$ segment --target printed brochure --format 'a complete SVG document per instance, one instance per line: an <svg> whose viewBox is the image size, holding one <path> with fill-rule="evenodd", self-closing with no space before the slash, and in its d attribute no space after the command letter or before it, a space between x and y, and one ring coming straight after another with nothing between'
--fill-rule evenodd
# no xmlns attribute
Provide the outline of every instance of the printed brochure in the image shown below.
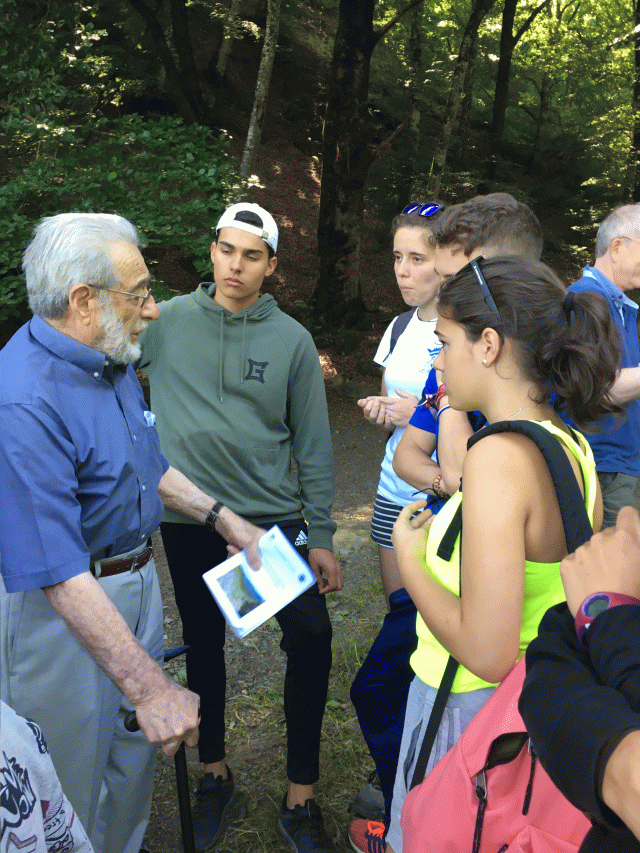
<svg viewBox="0 0 640 853"><path fill-rule="evenodd" d="M316 579L308 565L300 556L276 524L257 541L262 563L260 569L256 571L249 565L245 550L231 557L205 573L203 578L234 633L240 638L244 637L316 583Z"/></svg>

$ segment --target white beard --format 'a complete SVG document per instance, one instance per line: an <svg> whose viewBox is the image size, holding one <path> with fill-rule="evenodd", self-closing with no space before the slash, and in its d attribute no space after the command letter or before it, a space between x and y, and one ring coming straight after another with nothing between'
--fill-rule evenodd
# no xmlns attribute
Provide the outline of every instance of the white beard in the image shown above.
<svg viewBox="0 0 640 853"><path fill-rule="evenodd" d="M127 365L135 363L141 356L141 345L131 341L129 332L125 330L123 323L116 314L111 302L101 304L103 323L102 327L103 337L95 348L117 364ZM140 320L136 329L141 331L148 324L144 321Z"/></svg>

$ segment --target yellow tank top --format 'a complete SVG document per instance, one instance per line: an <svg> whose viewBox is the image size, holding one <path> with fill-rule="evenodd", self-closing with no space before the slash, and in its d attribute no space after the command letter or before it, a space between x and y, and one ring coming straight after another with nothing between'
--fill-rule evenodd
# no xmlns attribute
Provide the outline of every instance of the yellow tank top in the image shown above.
<svg viewBox="0 0 640 853"><path fill-rule="evenodd" d="M524 561L525 580L519 653L519 659L537 632L540 621L548 608L566 599L559 572L559 563L539 563ZM445 587L455 593L459 593L460 533L457 538L450 560L446 561L437 555L441 540L462 500L462 492L458 491L446 503L434 519L429 530L423 567L429 572ZM437 688L442 678L449 654L428 629L422 617L418 613L416 626L418 645L410 661L414 672L427 685ZM593 454L585 437L578 433L579 443L574 442L571 437L548 421L540 423L569 449L580 465L585 486L585 505L589 518L592 523L597 491L597 479ZM491 686L460 664L453 683L452 692L467 692Z"/></svg>

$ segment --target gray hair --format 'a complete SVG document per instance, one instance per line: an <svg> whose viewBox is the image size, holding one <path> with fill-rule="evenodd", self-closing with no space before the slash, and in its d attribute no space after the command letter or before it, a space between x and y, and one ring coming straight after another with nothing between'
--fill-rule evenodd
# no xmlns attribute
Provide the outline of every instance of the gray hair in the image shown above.
<svg viewBox="0 0 640 853"><path fill-rule="evenodd" d="M611 242L617 237L630 237L635 234L640 234L640 204L628 204L616 208L602 223L598 229L595 246L595 257L599 258L605 255Z"/></svg>
<svg viewBox="0 0 640 853"><path fill-rule="evenodd" d="M129 221L119 215L99 213L64 213L43 218L34 229L34 237L24 253L23 262L30 307L33 314L50 319L61 319L68 309L70 289L76 284L83 283L100 287L112 286L118 279L109 250L110 245L123 242L139 247L138 231Z"/></svg>

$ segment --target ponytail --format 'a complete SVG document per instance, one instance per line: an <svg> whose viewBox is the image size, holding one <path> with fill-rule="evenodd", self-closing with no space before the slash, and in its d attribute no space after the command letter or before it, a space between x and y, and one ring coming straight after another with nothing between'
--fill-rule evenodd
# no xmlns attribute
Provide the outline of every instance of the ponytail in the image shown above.
<svg viewBox="0 0 640 853"><path fill-rule="evenodd" d="M550 389L556 396L557 401L556 408L569 415L572 421L583 428L606 415L623 416L625 411L610 399L608 395L617 376L621 359L619 338L606 301L600 296L589 291L575 294L569 293L565 299L559 320L555 325L548 341L543 346L539 355L541 369L548 372Z"/></svg>
<svg viewBox="0 0 640 853"><path fill-rule="evenodd" d="M555 407L582 428L608 414L623 415L622 408L610 400L609 394L618 374L621 358L619 338L605 299L592 293L568 294L556 275L542 263L517 257L498 257L487 260L477 259L498 313L489 307L473 269L468 265L441 286L438 308L440 314L463 326L470 341L477 341L486 327L494 328L503 342L506 337L515 343L514 351L524 375L535 383L539 391L536 403L549 402L553 393Z"/></svg>

